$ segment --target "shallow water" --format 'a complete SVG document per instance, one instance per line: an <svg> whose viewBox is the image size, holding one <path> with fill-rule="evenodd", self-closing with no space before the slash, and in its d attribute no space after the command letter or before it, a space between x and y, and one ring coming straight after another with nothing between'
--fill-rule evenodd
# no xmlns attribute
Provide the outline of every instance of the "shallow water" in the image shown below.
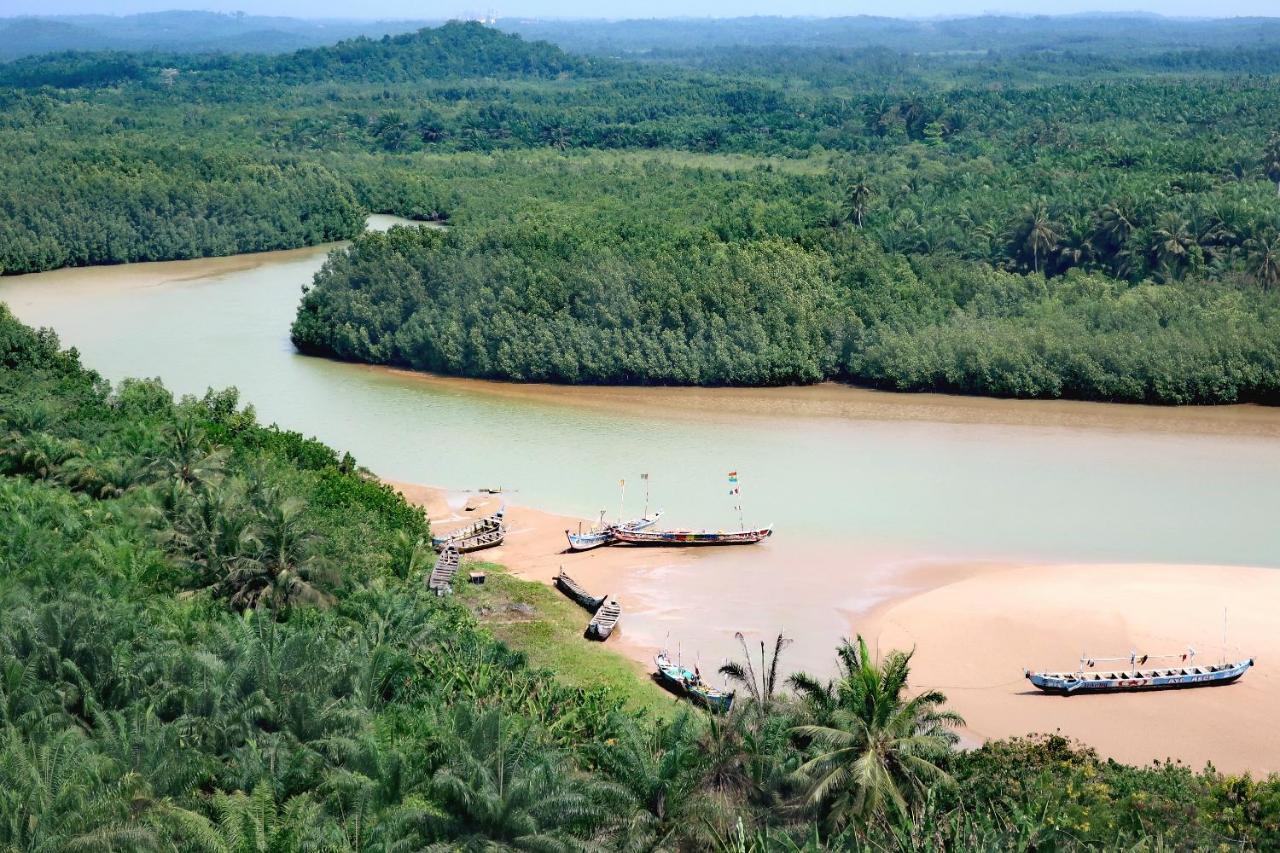
<svg viewBox="0 0 1280 853"><path fill-rule="evenodd" d="M812 660L847 630L847 620L886 593L899 566L977 560L1183 562L1280 566L1280 411L1254 407L1177 410L1100 404L1002 401L875 392L830 385L798 389L630 389L517 386L424 376L300 356L290 346L288 331L300 294L332 246L230 258L66 270L0 279L0 298L30 325L50 326L106 377L159 376L179 394L235 384L263 419L319 437L385 477L460 488L502 486L518 502L578 515L618 514L619 478L627 480L626 513L642 509L641 473L649 473L653 499L672 526L737 527L726 472L739 471L746 524L775 523L777 534L761 547L716 552L679 571L647 569L628 581L627 594L652 604L653 615L623 622L631 642L659 643L669 631L715 660L729 650L733 628L801 634L800 660Z"/></svg>

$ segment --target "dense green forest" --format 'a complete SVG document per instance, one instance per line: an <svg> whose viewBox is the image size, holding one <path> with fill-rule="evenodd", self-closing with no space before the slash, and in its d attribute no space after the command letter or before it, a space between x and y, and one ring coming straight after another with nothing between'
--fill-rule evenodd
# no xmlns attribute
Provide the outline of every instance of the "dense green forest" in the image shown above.
<svg viewBox="0 0 1280 853"><path fill-rule="evenodd" d="M1272 402L1280 396L1280 126L1273 115L1280 72L1280 39L1271 23L1125 20L1088 39L1089 19L983 19L949 22L911 50L921 24L850 18L812 32L796 21L727 22L723 39L685 45L676 34L634 45L646 58L604 48L586 56L470 23L277 55L62 53L1 64L0 269L13 274L65 265L226 254L353 238L368 210L449 222L448 234L362 235L349 254L336 253L304 299L292 335L306 352L498 379L625 383L774 384L838 379L897 389L1172 403ZM560 42L587 25L563 25Z"/></svg>
<svg viewBox="0 0 1280 853"><path fill-rule="evenodd" d="M722 670L740 696L730 716L713 718L672 701L665 715L638 714L608 685L569 688L491 638L464 605L424 589L431 562L423 516L345 457L297 434L259 425L231 391L176 401L154 380L107 383L60 348L52 332L30 330L0 307L0 737L0 847L7 850L228 851L456 849L554 851L585 850L1071 849L1084 848L1270 849L1280 843L1280 779L1260 781L1167 764L1138 769L1106 761L1055 736L995 742L974 751L953 750L955 720L940 693L909 693L910 654L892 652L877 660L859 640L841 646L831 681L786 672L785 641L751 650Z"/></svg>

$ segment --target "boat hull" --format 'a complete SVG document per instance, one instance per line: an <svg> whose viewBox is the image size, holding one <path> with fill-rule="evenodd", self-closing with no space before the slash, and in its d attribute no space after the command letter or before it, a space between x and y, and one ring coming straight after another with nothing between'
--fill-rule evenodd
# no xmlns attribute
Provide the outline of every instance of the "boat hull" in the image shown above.
<svg viewBox="0 0 1280 853"><path fill-rule="evenodd" d="M1090 677L1078 678L1075 674L1026 672L1026 677L1035 687L1049 694L1067 696L1085 694L1174 690L1229 685L1239 680L1254 663L1253 658L1233 664L1217 667L1183 669L1164 675L1161 670L1150 670L1133 673L1107 673L1108 677Z"/></svg>
<svg viewBox="0 0 1280 853"><path fill-rule="evenodd" d="M577 552L591 550L596 548L613 544L616 540L616 531L639 531L650 527L657 522L662 513L658 511L652 516L647 516L617 525L611 525L602 530L596 530L585 533L576 534L566 531L570 551Z"/></svg>
<svg viewBox="0 0 1280 853"><path fill-rule="evenodd" d="M631 545L677 547L747 545L760 542L772 535L772 527L767 527L754 530L730 532L687 531L616 531L615 536L618 542Z"/></svg>
<svg viewBox="0 0 1280 853"><path fill-rule="evenodd" d="M662 686L679 696L688 699L714 713L728 713L733 705L735 693L725 693L702 683L696 674L674 663L664 654L659 654L655 659L657 679Z"/></svg>
<svg viewBox="0 0 1280 853"><path fill-rule="evenodd" d="M432 545L439 552L451 547L461 553L467 553L501 545L505 538L506 526L504 509L500 509L497 513L444 536L432 538Z"/></svg>
<svg viewBox="0 0 1280 853"><path fill-rule="evenodd" d="M592 596L583 589L571 578L562 572L554 578L555 587L580 606L593 614L600 609L607 599L607 595L598 597Z"/></svg>

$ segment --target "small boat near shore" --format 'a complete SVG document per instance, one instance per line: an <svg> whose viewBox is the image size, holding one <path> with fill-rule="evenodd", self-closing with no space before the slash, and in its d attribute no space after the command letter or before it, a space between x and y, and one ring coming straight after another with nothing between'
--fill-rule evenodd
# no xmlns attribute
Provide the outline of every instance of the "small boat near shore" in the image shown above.
<svg viewBox="0 0 1280 853"><path fill-rule="evenodd" d="M433 537L432 542L434 548L438 551L451 547L462 553L466 553L500 545L505 538L506 529L505 514L505 507L501 507L494 514L481 519L465 527L441 537Z"/></svg>
<svg viewBox="0 0 1280 853"><path fill-rule="evenodd" d="M723 531L665 530L661 531L642 530L634 531L616 530L614 536L618 542L632 545L651 546L705 546L754 544L762 541L773 534L772 525L751 530Z"/></svg>
<svg viewBox="0 0 1280 853"><path fill-rule="evenodd" d="M590 530L574 533L568 530L565 531L569 544L569 550L576 552L590 550L598 547L610 545L616 541L616 531L636 531L648 528L655 524L662 514L660 509L652 515L648 515L617 524L600 524Z"/></svg>
<svg viewBox="0 0 1280 853"><path fill-rule="evenodd" d="M607 640L619 621L622 611L620 604L615 600L609 600L598 608L588 625L585 632L586 638L601 641Z"/></svg>
<svg viewBox="0 0 1280 853"><path fill-rule="evenodd" d="M698 672L689 670L670 659L668 654L664 649L655 656L656 675L660 683L669 690L698 704L715 713L726 713L731 710L735 696L733 692L724 692L705 683Z"/></svg>
<svg viewBox="0 0 1280 853"><path fill-rule="evenodd" d="M582 586L571 577L564 573L563 568L554 579L554 584L559 590L576 603L593 614L604 604L608 596L592 597Z"/></svg>
<svg viewBox="0 0 1280 853"><path fill-rule="evenodd" d="M439 597L452 592L452 584L460 565L460 552L455 548L446 546L440 553L428 579L428 588L434 591Z"/></svg>
<svg viewBox="0 0 1280 853"><path fill-rule="evenodd" d="M1047 693L1066 696L1093 693L1132 692L1218 686L1234 683L1255 663L1253 659L1202 666L1194 665L1195 650L1175 655L1132 655L1126 658L1082 659L1080 668L1074 672L1036 672L1024 669L1024 676L1037 688ZM1127 661L1131 664L1125 671L1106 671L1092 669L1099 662ZM1161 658L1177 658L1182 665L1170 667L1143 668L1148 661Z"/></svg>

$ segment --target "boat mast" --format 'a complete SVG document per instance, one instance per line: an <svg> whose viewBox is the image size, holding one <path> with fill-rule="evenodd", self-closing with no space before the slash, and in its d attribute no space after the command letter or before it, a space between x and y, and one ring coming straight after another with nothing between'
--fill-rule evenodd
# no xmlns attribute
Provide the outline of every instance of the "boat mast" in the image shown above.
<svg viewBox="0 0 1280 853"><path fill-rule="evenodd" d="M1223 633L1222 654L1221 663L1226 665L1227 659L1227 608L1224 606L1223 617Z"/></svg>
<svg viewBox="0 0 1280 853"><path fill-rule="evenodd" d="M745 530L745 526L743 518L738 475L736 470L728 473L728 478L730 486L730 496L735 498L736 502L734 507L737 511L739 519L739 531Z"/></svg>
<svg viewBox="0 0 1280 853"><path fill-rule="evenodd" d="M642 473L641 478L645 485L645 489L644 510L642 518L648 518L649 499L650 497L649 488L649 473Z"/></svg>
<svg viewBox="0 0 1280 853"><path fill-rule="evenodd" d="M620 501L618 519L618 524L621 524L623 515L625 500L625 479L620 479Z"/></svg>

